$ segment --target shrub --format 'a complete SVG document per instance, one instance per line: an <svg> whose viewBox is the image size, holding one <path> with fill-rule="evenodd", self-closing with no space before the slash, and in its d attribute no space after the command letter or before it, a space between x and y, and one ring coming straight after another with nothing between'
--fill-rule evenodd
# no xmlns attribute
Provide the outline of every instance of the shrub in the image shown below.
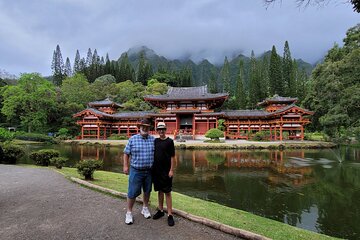
<svg viewBox="0 0 360 240"><path fill-rule="evenodd" d="M79 174L85 177L85 180L93 180L93 175L94 171L101 168L103 164L103 162L98 160L91 159L89 160L84 160L75 165L77 169Z"/></svg>
<svg viewBox="0 0 360 240"><path fill-rule="evenodd" d="M125 135L121 134L113 134L109 137L107 138L110 140L126 140L129 138Z"/></svg>
<svg viewBox="0 0 360 240"><path fill-rule="evenodd" d="M7 144L3 146L3 157L2 162L12 164L16 164L17 160L18 160L25 155L25 151L24 148L18 145L11 144Z"/></svg>
<svg viewBox="0 0 360 240"><path fill-rule="evenodd" d="M318 141L328 141L329 139L329 138L325 133L319 132L312 132L314 133L305 132L304 137L305 140Z"/></svg>
<svg viewBox="0 0 360 240"><path fill-rule="evenodd" d="M50 163L50 161L52 158L59 157L59 151L51 149L44 149L34 152L32 152L29 157L31 159L35 162L36 165L44 166L48 166Z"/></svg>
<svg viewBox="0 0 360 240"><path fill-rule="evenodd" d="M269 140L270 138L270 132L268 131L258 131L260 132L256 132L252 137L252 140L256 141L260 141ZM283 131L283 136L285 139L284 133Z"/></svg>
<svg viewBox="0 0 360 240"><path fill-rule="evenodd" d="M206 132L205 137L212 139L219 140L219 138L224 137L224 135L223 131L220 130L216 128L211 128L213 129L210 129Z"/></svg>
<svg viewBox="0 0 360 240"><path fill-rule="evenodd" d="M225 131L226 127L225 126L225 120L223 119L219 119L218 122L218 129L222 131Z"/></svg>
<svg viewBox="0 0 360 240"><path fill-rule="evenodd" d="M58 131L58 135L69 135L69 130L66 128L60 128Z"/></svg>
<svg viewBox="0 0 360 240"><path fill-rule="evenodd" d="M15 133L15 138L21 140L30 141L45 142L54 143L54 141L53 137L48 136L43 134L35 133L30 133L20 132L20 131Z"/></svg>
<svg viewBox="0 0 360 240"><path fill-rule="evenodd" d="M72 137L69 130L66 128L60 128L57 133L57 137L56 138L61 140L65 140L73 138Z"/></svg>
<svg viewBox="0 0 360 240"><path fill-rule="evenodd" d="M0 128L0 140L1 142L8 141L12 140L14 137L14 132L10 132L10 131L4 128Z"/></svg>
<svg viewBox="0 0 360 240"><path fill-rule="evenodd" d="M62 168L68 160L67 158L63 157L55 157L51 159L50 158L50 163L56 167L56 168L61 169L62 169Z"/></svg>

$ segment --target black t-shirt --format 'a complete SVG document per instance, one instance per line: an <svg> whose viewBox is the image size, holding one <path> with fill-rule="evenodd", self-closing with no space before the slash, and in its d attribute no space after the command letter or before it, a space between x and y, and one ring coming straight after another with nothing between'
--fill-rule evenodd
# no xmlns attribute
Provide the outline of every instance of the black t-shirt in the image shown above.
<svg viewBox="0 0 360 240"><path fill-rule="evenodd" d="M171 166L171 157L175 156L175 152L174 143L172 139L168 138L164 139L156 138L155 141L155 148L154 159L153 170L156 172L167 172L170 170Z"/></svg>

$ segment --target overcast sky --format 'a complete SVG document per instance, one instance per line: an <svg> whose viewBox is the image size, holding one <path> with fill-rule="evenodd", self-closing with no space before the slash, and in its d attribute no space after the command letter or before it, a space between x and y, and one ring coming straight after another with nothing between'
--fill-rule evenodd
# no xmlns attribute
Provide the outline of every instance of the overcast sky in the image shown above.
<svg viewBox="0 0 360 240"><path fill-rule="evenodd" d="M88 48L97 49L99 56L105 56L108 52L111 59L116 59L125 51L134 46L146 45L157 53L171 59L185 57L198 61L205 58L214 63L222 63L225 55L230 58L239 53L249 56L252 50L258 55L276 46L279 55L283 54L284 41L288 40L293 58L300 58L308 62L313 63L320 59L336 42L341 44L347 30L360 22L360 14L353 12L351 4L344 4L345 0L332 1L324 7L313 6L298 8L295 0L282 0L266 8L262 0L141 0L134 1L104 0L0 0L0 69L16 75L26 72L38 72L45 76L51 74L52 54L59 43L64 60L69 57L72 65L77 48L83 58L86 54Z"/></svg>

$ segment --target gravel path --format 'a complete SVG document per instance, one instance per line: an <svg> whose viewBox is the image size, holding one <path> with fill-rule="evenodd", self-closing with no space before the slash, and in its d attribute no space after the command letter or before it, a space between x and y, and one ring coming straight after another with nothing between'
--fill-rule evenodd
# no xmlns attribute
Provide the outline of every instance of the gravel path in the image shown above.
<svg viewBox="0 0 360 240"><path fill-rule="evenodd" d="M239 239L232 236L202 225L175 216L175 227L167 227L166 218L156 220L144 219L140 212L140 205L135 205L134 214L134 225L127 225L123 222L126 206L126 201L87 189L69 181L59 174L47 168L34 168L0 164L0 240L49 239L128 239L134 240L144 239Z"/></svg>

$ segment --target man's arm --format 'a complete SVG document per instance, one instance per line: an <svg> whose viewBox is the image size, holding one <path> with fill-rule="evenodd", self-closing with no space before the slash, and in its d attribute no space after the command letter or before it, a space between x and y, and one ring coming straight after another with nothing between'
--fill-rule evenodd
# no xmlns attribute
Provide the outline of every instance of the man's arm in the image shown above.
<svg viewBox="0 0 360 240"><path fill-rule="evenodd" d="M173 177L173 173L175 160L175 148L174 143L172 140L170 149L171 159L171 166L169 172L169 177Z"/></svg>
<svg viewBox="0 0 360 240"><path fill-rule="evenodd" d="M175 156L172 156L171 159L171 165L168 176L171 177L173 177L173 173L175 158Z"/></svg>
<svg viewBox="0 0 360 240"><path fill-rule="evenodd" d="M130 156L128 154L124 153L123 160L123 170L124 174L128 175L129 173L129 160Z"/></svg>

